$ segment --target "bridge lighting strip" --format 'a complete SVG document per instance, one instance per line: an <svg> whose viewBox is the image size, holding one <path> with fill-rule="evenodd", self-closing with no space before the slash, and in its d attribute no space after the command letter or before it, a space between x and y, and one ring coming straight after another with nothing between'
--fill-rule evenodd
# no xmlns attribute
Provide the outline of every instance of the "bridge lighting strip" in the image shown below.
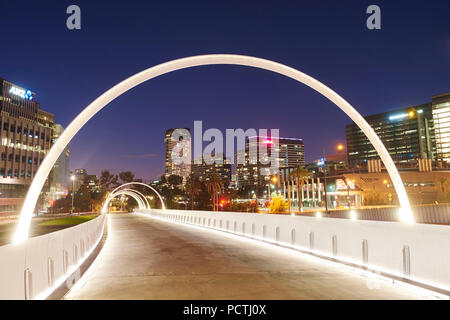
<svg viewBox="0 0 450 320"><path fill-rule="evenodd" d="M251 237L243 234L233 233L229 231L211 228L206 226L201 226L189 223L170 220L147 213L133 212L137 215L162 221L191 227L203 231L213 231L222 235L260 245L266 248L279 250L281 252L303 257L315 262L319 262L331 266L340 268L347 271L355 272L362 276L372 280L379 280L411 291L416 294L444 300L450 300L450 296L433 290L425 288L383 275L378 273L390 274L396 277L402 278L406 277L391 272L379 267L372 267L369 265L362 265L354 260L343 258L337 258L317 251L294 246L290 247L276 243L275 241L264 239L260 237ZM430 284L423 281L418 281L411 278L405 278L419 283L446 291L450 291L434 284ZM368 270L361 269L366 267Z"/></svg>
<svg viewBox="0 0 450 320"><path fill-rule="evenodd" d="M80 258L76 264L68 268L68 271L64 275L57 279L52 287L48 288L42 292L33 297L33 300L45 300L60 286L81 266L97 247L101 240L104 234L104 229L95 244L95 245L90 248L86 253L84 257ZM75 282L74 286L68 290L70 291L77 285L90 268L88 269L77 282ZM109 227L109 218L108 221L108 229ZM93 261L95 262L98 257ZM100 253L103 251L101 249ZM105 215L105 219L107 218Z"/></svg>

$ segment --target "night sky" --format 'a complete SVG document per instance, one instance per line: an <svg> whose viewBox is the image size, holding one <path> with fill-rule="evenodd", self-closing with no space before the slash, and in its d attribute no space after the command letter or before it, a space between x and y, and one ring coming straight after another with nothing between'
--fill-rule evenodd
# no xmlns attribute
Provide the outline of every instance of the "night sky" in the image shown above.
<svg viewBox="0 0 450 320"><path fill-rule="evenodd" d="M0 76L35 92L42 109L54 113L56 122L66 127L81 110L110 87L139 71L172 59L199 54L228 53L251 55L273 60L301 70L331 87L365 115L429 102L432 95L450 91L450 4L449 0L417 1L223 1L61 1L0 1L1 48L0 53ZM304 85L270 72L237 66L207 66L178 71L146 82L115 100L92 119L71 142L70 169L83 168L97 175L103 168L114 171L131 170L139 177L149 179L164 172L164 134L166 129L176 127L193 127L193 120L203 120L203 128L280 128L280 136L304 138L306 160L312 161L320 156L322 146L332 153L335 144L345 142L345 125L351 122L343 112L325 98ZM66 28L66 8L73 3L79 5L82 13L82 30L71 31ZM366 29L366 7L375 3L381 7L381 30Z"/></svg>

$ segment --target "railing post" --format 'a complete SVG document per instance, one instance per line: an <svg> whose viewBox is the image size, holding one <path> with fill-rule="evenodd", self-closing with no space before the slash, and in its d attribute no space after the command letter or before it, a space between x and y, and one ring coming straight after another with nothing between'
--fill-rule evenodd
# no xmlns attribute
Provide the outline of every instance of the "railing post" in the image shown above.
<svg viewBox="0 0 450 320"><path fill-rule="evenodd" d="M313 250L314 248L314 232L310 232L309 235L309 246L310 250Z"/></svg>
<svg viewBox="0 0 450 320"><path fill-rule="evenodd" d="M31 300L33 297L32 278L32 272L27 268L24 272L24 286L25 300Z"/></svg>
<svg viewBox="0 0 450 320"><path fill-rule="evenodd" d="M410 275L410 247L407 245L406 244L403 248L403 272L404 276L409 277Z"/></svg>
<svg viewBox="0 0 450 320"><path fill-rule="evenodd" d="M332 253L335 258L337 255L337 237L338 236L334 235L332 237Z"/></svg>
<svg viewBox="0 0 450 320"><path fill-rule="evenodd" d="M63 250L63 268L64 274L66 274L68 270L69 266L67 265L69 264L68 259L68 252L65 250Z"/></svg>
<svg viewBox="0 0 450 320"><path fill-rule="evenodd" d="M54 260L52 258L48 258L48 284L50 288L52 288L54 284Z"/></svg>
<svg viewBox="0 0 450 320"><path fill-rule="evenodd" d="M368 242L365 238L362 242L362 260L363 264L367 264L368 262Z"/></svg>

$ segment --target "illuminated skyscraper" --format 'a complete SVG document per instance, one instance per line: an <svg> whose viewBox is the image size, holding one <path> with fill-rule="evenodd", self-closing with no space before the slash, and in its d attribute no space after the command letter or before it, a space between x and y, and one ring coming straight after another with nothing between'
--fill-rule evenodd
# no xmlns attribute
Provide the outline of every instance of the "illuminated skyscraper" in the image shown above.
<svg viewBox="0 0 450 320"><path fill-rule="evenodd" d="M67 194L69 190L70 179L69 168L69 155L70 153L69 146L67 146L59 157L54 166L50 174L51 178L50 188L49 201L53 201L61 198ZM54 124L53 130L52 145L56 141L63 132L64 128L59 124Z"/></svg>
<svg viewBox="0 0 450 320"><path fill-rule="evenodd" d="M436 156L436 148L432 110L431 104L425 104L417 106L404 108L368 116L364 117L382 141L390 154L393 160L397 165L420 159L430 159L434 160ZM354 123L346 126L347 150L348 161L350 166L364 166L368 160L372 160L379 159L378 154L371 143L366 136L357 125Z"/></svg>
<svg viewBox="0 0 450 320"><path fill-rule="evenodd" d="M432 97L432 109L434 126L435 130L436 140L436 148L437 154L436 159L450 162L450 92L447 93L438 95Z"/></svg>
<svg viewBox="0 0 450 320"><path fill-rule="evenodd" d="M278 168L294 168L305 164L305 156L303 140L298 138L275 138L259 136L255 137L250 137L246 138L245 151L239 150L236 155L236 164L237 184L239 188L248 187L254 187L256 192L260 193L260 191L265 189L270 182L271 176L280 172L271 172L270 168L273 164L269 162L272 157L273 146L278 145ZM238 157L244 155L244 163L239 164ZM252 160L251 150L255 150L255 155ZM267 149L267 154L260 153L261 150Z"/></svg>
<svg viewBox="0 0 450 320"><path fill-rule="evenodd" d="M36 98L36 93L0 78L0 122L1 134L0 145L1 149L0 170L0 214L7 214L16 213L23 201L27 190L38 168L52 145L52 131L54 123L54 115L45 111L41 110ZM44 191L48 191L49 183L45 184Z"/></svg>
<svg viewBox="0 0 450 320"><path fill-rule="evenodd" d="M166 177L173 175L177 175L183 177L183 184L191 173L191 147L190 128L179 128L177 129L171 129L167 130L165 136L164 140L165 146L165 173Z"/></svg>
<svg viewBox="0 0 450 320"><path fill-rule="evenodd" d="M191 169L192 173L192 177L201 181L208 181L212 175L216 175L220 179L225 182L225 185L228 186L230 185L232 177L232 168L231 161L222 154L216 155L222 159L222 163L217 163L215 162L211 164L206 164L202 158L201 160L201 164L197 164L192 161ZM213 158L218 158L214 155L212 155Z"/></svg>
<svg viewBox="0 0 450 320"><path fill-rule="evenodd" d="M417 162L418 159L427 159L450 162L450 92L433 96L430 103L399 109L393 111L367 116L365 118L380 138L386 147L394 161L397 165L406 164L410 162ZM364 165L368 160L379 159L378 154L368 139L355 123L346 126L347 146L348 163L352 166Z"/></svg>

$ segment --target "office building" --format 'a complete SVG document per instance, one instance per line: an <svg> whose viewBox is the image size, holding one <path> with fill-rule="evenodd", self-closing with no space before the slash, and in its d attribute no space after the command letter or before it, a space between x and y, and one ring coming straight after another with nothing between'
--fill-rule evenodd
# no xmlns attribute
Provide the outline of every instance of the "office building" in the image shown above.
<svg viewBox="0 0 450 320"><path fill-rule="evenodd" d="M193 160L191 167L191 174L192 178L205 182L209 181L212 175L216 176L219 179L225 182L224 186L228 186L231 184L232 176L232 168L231 161L227 159L224 155L218 156L222 159L221 163L206 164L203 158L201 164L197 164Z"/></svg>
<svg viewBox="0 0 450 320"><path fill-rule="evenodd" d="M0 124L1 132L0 187L0 215L15 214L20 209L29 186L39 167L52 145L54 115L41 109L35 93L3 79L0 79ZM49 186L48 179L43 190L48 192Z"/></svg>
<svg viewBox="0 0 450 320"><path fill-rule="evenodd" d="M71 176L71 183L70 190L74 190L76 193L84 182L87 175L87 170L83 168L77 168L79 169L75 169L74 173Z"/></svg>
<svg viewBox="0 0 450 320"><path fill-rule="evenodd" d="M51 177L50 190L48 198L49 201L54 201L59 199L67 195L69 190L70 181L69 160L70 150L68 145L59 157L54 166L50 174ZM53 131L52 143L53 145L65 129L59 124L54 124Z"/></svg>
<svg viewBox="0 0 450 320"><path fill-rule="evenodd" d="M417 159L436 159L436 150L435 131L431 104L424 104L422 105L400 109L368 116L364 117L382 141L395 163L399 166L412 162L417 162ZM361 167L366 166L368 161L379 159L378 153L366 136L355 123L346 126L347 149L347 157L350 167Z"/></svg>
<svg viewBox="0 0 450 320"><path fill-rule="evenodd" d="M446 167L450 159L450 92L431 96L431 102L416 106L404 108L388 112L372 115L365 118L383 142L397 166L401 167L410 163L417 163L421 159L428 159L432 161L434 167ZM355 123L346 126L347 146L348 161L350 166L363 166L370 160L379 159L378 155L370 142Z"/></svg>
<svg viewBox="0 0 450 320"><path fill-rule="evenodd" d="M177 129L171 129L167 130L164 138L165 148L165 176L167 177L171 175L177 175L182 177L184 184L191 172L191 145L190 130L187 128L179 128Z"/></svg>
<svg viewBox="0 0 450 320"><path fill-rule="evenodd" d="M294 168L305 164L304 144L302 139L294 138L276 138L257 136L246 138L245 149L237 152L236 157L236 171L238 188L243 188L247 187L254 188L258 195L261 196L261 192L264 192L272 176L279 174L279 171L273 172L270 169L271 165L272 147L278 145L278 169L287 168ZM239 161L240 156L244 161ZM251 154L254 149L254 155Z"/></svg>
<svg viewBox="0 0 450 320"><path fill-rule="evenodd" d="M435 133L436 145L436 159L441 161L450 162L450 92L438 95L432 97L432 108L434 129Z"/></svg>
<svg viewBox="0 0 450 320"><path fill-rule="evenodd" d="M87 188L90 193L99 193L101 188L100 187L99 179L96 175L88 174L86 169L82 168L78 168L80 169L75 169L75 170L72 175L70 188L68 189L72 190L72 187L75 191L75 193L79 191L79 190L82 185L86 185Z"/></svg>

